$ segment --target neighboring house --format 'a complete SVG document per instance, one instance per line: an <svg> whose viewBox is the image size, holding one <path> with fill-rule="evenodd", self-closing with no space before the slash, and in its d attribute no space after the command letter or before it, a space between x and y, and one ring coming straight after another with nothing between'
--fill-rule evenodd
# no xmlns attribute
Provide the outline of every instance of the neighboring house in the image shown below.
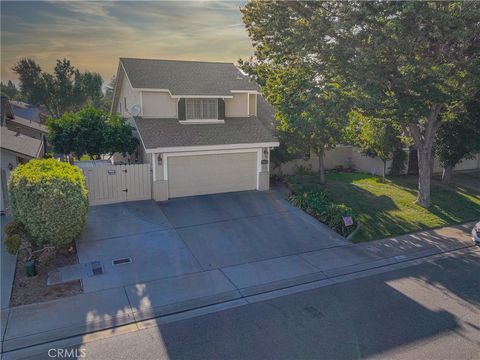
<svg viewBox="0 0 480 360"><path fill-rule="evenodd" d="M271 130L273 111L258 93L258 85L252 82L231 63L135 59L120 58L111 113L118 113L133 120L141 143L139 151L140 161L152 164L153 188L153 199L158 200L186 196L248 190L267 190L269 186L269 163L270 149L279 145Z"/></svg>
<svg viewBox="0 0 480 360"><path fill-rule="evenodd" d="M32 122L36 122L42 124L44 124L49 114L45 107L32 105L21 101L10 100L11 107L15 117L19 117L28 120Z"/></svg>
<svg viewBox="0 0 480 360"><path fill-rule="evenodd" d="M5 212L5 205L7 201L7 181L11 172L18 164L27 162L33 158L41 158L44 154L44 141L46 129L44 125L21 118L15 116L10 103L6 97L1 97L1 122L0 126L1 138L0 146L1 168L1 207L0 211Z"/></svg>

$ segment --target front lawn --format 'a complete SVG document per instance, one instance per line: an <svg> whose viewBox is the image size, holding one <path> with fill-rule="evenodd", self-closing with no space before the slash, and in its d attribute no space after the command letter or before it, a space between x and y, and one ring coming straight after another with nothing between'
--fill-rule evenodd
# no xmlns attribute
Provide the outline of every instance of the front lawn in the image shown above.
<svg viewBox="0 0 480 360"><path fill-rule="evenodd" d="M352 241L359 242L394 236L410 232L452 224L461 223L480 219L480 193L463 187L447 187L436 181L432 182L432 205L428 210L415 204L416 192L416 179L405 177L396 177L388 178L386 183L381 183L377 178L367 174L355 173L329 173L327 177L327 184L324 188L333 202L345 204L353 209L362 227L354 236Z"/></svg>

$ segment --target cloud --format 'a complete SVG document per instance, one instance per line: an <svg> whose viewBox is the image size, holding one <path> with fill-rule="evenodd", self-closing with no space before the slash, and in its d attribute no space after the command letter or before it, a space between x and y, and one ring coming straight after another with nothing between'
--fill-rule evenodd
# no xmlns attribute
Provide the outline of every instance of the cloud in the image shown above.
<svg viewBox="0 0 480 360"><path fill-rule="evenodd" d="M32 2L28 5L8 3L2 11L2 78L11 79L14 75L7 69L21 57L34 57L46 71L51 71L57 58L68 57L74 65L82 70L97 71L106 79L115 73L118 57L124 56L154 58L235 61L240 57L251 56L252 47L242 23L239 8L243 3L230 1L220 2L203 1L187 2L91 2L70 1L68 2Z"/></svg>

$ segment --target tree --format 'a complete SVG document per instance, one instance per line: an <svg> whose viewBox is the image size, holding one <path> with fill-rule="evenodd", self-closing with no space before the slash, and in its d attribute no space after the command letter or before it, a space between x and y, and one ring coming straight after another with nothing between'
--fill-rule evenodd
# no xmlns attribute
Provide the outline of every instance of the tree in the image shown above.
<svg viewBox="0 0 480 360"><path fill-rule="evenodd" d="M117 115L110 115L109 119L107 123L106 134L106 141L105 145L106 149L106 153L112 155L115 153L121 153L124 157L127 154L132 154L136 151L138 144L138 139L131 135L134 128L125 121L125 119Z"/></svg>
<svg viewBox="0 0 480 360"><path fill-rule="evenodd" d="M318 156L319 162L319 184L325 184L325 151L335 146L341 138L342 127L346 122L346 117L341 115L346 112L343 108L346 104L345 95L335 78L327 70L318 76L312 76L314 70L309 62L302 58L286 59L280 56L273 58L258 46L255 53L257 57L248 61L240 60L240 64L245 71L254 77L261 87L262 92L266 97L267 101L276 108L277 130L280 138L287 144L286 149L293 154L314 154ZM244 20L252 35L255 22L248 12L244 9Z"/></svg>
<svg viewBox="0 0 480 360"><path fill-rule="evenodd" d="M442 182L448 184L452 181L453 169L462 159L471 158L480 151L480 92L477 92L474 98L466 104L464 112L454 119L446 122L441 125L436 136L435 143L435 151L443 168Z"/></svg>
<svg viewBox="0 0 480 360"><path fill-rule="evenodd" d="M0 82L0 88L1 94L2 96L6 96L7 98L12 100L17 98L18 94L18 90L15 85L10 79L7 84Z"/></svg>
<svg viewBox="0 0 480 360"><path fill-rule="evenodd" d="M361 2L273 2L251 1L242 10L244 22L255 47L255 56L264 64L287 63L301 59L309 63L310 79L317 79L322 82L334 78L344 90L356 96L353 106L374 117L391 119L411 137L418 152L419 174L417 203L425 207L430 206L430 184L433 142L437 131L442 122L458 114L462 104L478 89L480 78L480 4L473 2L389 2L383 1Z"/></svg>
<svg viewBox="0 0 480 360"><path fill-rule="evenodd" d="M352 144L359 147L366 156L377 157L381 159L383 163L382 179L385 183L386 171L386 165L387 161L392 159L395 151L402 148L401 131L394 123L387 119L379 119L366 116L356 111L352 111L350 123L345 132L347 140Z"/></svg>
<svg viewBox="0 0 480 360"><path fill-rule="evenodd" d="M138 144L138 140L133 136L132 132L133 128L122 118L116 115L112 115L105 111L96 109L90 105L78 112L68 112L58 119L50 118L47 122L47 139L52 146L54 152L65 154L72 154L78 158L86 154L92 159L99 159L102 154L108 154L112 155L116 152L124 154L130 154L134 153Z"/></svg>
<svg viewBox="0 0 480 360"><path fill-rule="evenodd" d="M102 79L100 75L96 73L88 72L82 73L72 65L68 59L57 60L53 74L44 73L39 65L33 59L22 59L11 68L19 75L21 93L26 102L36 105L45 105L52 116L57 118L69 111L78 111L85 105L91 105L97 107L101 106L103 96L101 91Z"/></svg>
<svg viewBox="0 0 480 360"><path fill-rule="evenodd" d="M31 104L38 105L42 104L44 93L44 85L41 67L32 59L26 58L21 58L11 69L19 76L20 84L20 92L23 100Z"/></svg>

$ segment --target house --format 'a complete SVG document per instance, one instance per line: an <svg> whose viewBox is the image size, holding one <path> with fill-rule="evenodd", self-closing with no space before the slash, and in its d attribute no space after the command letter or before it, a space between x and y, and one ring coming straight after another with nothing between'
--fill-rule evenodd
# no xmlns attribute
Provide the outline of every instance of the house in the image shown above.
<svg viewBox="0 0 480 360"><path fill-rule="evenodd" d="M0 197L2 214L5 210L5 205L7 201L7 181L11 172L18 164L26 162L33 158L38 158L43 157L45 149L44 146L46 129L44 125L15 116L11 105L8 98L1 96L1 119L0 127L1 139L0 146L1 168L1 195Z"/></svg>
<svg viewBox="0 0 480 360"><path fill-rule="evenodd" d="M178 197L248 190L269 190L269 174L270 150L279 145L271 130L273 110L258 93L258 85L251 81L231 63L120 58L111 113L118 113L131 120L141 143L138 156L139 160L152 165L152 197L158 201Z"/></svg>

